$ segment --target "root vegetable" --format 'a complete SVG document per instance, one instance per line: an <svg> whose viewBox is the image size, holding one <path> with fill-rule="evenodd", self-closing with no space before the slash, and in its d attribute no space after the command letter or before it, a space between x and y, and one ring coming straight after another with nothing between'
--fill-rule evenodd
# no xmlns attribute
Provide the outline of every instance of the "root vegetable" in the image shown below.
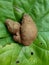
<svg viewBox="0 0 49 65"><path fill-rule="evenodd" d="M26 45L26 46L31 44L35 39L37 35L37 29L36 25L30 16L26 14L24 14L21 25L21 40L22 44Z"/></svg>
<svg viewBox="0 0 49 65"><path fill-rule="evenodd" d="M6 22L5 22L10 33L14 34L13 35L14 40L20 43L21 40L20 35L20 24L17 22L12 21L14 20L8 19L7 18Z"/></svg>
<svg viewBox="0 0 49 65"><path fill-rule="evenodd" d="M20 31L20 24L19 23L14 21L10 19L7 19L5 23L6 24L8 29L10 33L15 34L17 34L15 33Z"/></svg>
<svg viewBox="0 0 49 65"><path fill-rule="evenodd" d="M35 23L29 15L25 14L24 14L22 19L21 24L17 22L12 21L14 20L9 19L5 20L7 21L5 22L9 31L9 32L13 34L13 39L18 42L26 46L30 45L35 39L37 35L37 28Z"/></svg>

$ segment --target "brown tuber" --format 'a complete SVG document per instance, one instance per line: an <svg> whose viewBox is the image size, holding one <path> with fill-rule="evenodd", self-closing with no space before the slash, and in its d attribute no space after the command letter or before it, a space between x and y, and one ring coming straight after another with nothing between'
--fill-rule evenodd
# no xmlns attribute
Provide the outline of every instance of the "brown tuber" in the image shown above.
<svg viewBox="0 0 49 65"><path fill-rule="evenodd" d="M37 30L36 26L34 22L30 16L26 14L25 13L22 20L21 29L21 42L25 45L30 45L35 38L36 38L37 34Z"/></svg>
<svg viewBox="0 0 49 65"><path fill-rule="evenodd" d="M11 34L13 34L13 36L14 40L20 43L21 42L20 33L20 23L14 21L10 19L7 19L5 23L6 24L8 29Z"/></svg>
<svg viewBox="0 0 49 65"><path fill-rule="evenodd" d="M15 34L17 34L15 33L20 31L20 24L19 23L14 21L10 19L7 19L5 23L6 24L8 29L10 33Z"/></svg>
<svg viewBox="0 0 49 65"><path fill-rule="evenodd" d="M36 25L30 16L26 14L24 14L23 17L21 24L17 22L12 21L14 20L7 19L6 22L5 22L10 33L14 34L13 35L14 40L20 43L21 43L26 46L30 45L35 39L37 35L37 30Z"/></svg>

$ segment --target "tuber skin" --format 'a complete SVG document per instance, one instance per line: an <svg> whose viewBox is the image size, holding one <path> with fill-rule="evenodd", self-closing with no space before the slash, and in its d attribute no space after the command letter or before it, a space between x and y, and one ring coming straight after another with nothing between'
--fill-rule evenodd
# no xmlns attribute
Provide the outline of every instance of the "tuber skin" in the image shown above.
<svg viewBox="0 0 49 65"><path fill-rule="evenodd" d="M16 35L13 35L13 39L17 42L21 43L21 39L19 31L18 33L17 31Z"/></svg>
<svg viewBox="0 0 49 65"><path fill-rule="evenodd" d="M8 19L7 19L5 23L10 33L13 34L13 38L15 41L20 43L26 46L30 45L35 39L37 35L37 29L36 25L30 16L26 14L24 14L22 19L21 24L17 22L12 21L14 20Z"/></svg>
<svg viewBox="0 0 49 65"><path fill-rule="evenodd" d="M20 32L20 24L17 22L12 21L14 20L8 19L7 19L5 23L10 33L13 34L13 39L18 42L21 43Z"/></svg>
<svg viewBox="0 0 49 65"><path fill-rule="evenodd" d="M21 25L21 41L23 45L27 46L31 44L35 39L37 35L37 29L36 25L30 16L26 14L24 14Z"/></svg>
<svg viewBox="0 0 49 65"><path fill-rule="evenodd" d="M6 24L8 29L10 33L15 34L17 34L15 33L20 31L20 24L19 23L14 21L10 19L7 19L5 23Z"/></svg>

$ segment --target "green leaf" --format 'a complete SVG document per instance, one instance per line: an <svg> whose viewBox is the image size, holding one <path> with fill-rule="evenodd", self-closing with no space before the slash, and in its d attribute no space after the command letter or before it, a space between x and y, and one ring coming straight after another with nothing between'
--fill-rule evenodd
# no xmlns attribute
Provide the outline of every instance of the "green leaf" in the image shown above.
<svg viewBox="0 0 49 65"><path fill-rule="evenodd" d="M9 37L1 38L0 41L0 45L5 46L7 44L12 44L10 43L14 42L13 37L11 36L7 36Z"/></svg>
<svg viewBox="0 0 49 65"><path fill-rule="evenodd" d="M9 19L14 19L15 21L15 17L13 11L12 3L10 2L4 1L0 1L0 38L7 37L8 33L8 31L6 29L5 24L2 23L4 23L6 19L11 18Z"/></svg>
<svg viewBox="0 0 49 65"><path fill-rule="evenodd" d="M18 46L18 44L14 44L12 43L11 45L7 45L4 47L0 46L0 65L12 65L10 64L14 65L12 64L16 63L16 60L20 50L21 50L21 47ZM17 48L19 48L18 52L17 49Z"/></svg>
<svg viewBox="0 0 49 65"><path fill-rule="evenodd" d="M49 65L49 0L0 0L0 65ZM9 18L13 20L15 20L20 21L23 14L24 13L26 13L30 15L36 24L37 25L38 33L36 40L29 46L24 46L20 44L15 43L12 37L12 35L8 32L6 27L5 24L4 25L6 19Z"/></svg>

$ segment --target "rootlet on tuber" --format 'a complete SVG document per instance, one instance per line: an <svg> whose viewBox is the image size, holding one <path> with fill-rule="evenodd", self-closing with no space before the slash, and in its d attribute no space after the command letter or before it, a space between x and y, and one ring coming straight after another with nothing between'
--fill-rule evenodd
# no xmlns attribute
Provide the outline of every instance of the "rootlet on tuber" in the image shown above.
<svg viewBox="0 0 49 65"><path fill-rule="evenodd" d="M37 29L36 25L32 19L28 14L24 14L22 19L21 24L18 22L16 22L10 19L7 19L5 23L9 31L13 36L13 38L15 41L20 43L26 46L30 45L35 39L37 35Z"/></svg>

